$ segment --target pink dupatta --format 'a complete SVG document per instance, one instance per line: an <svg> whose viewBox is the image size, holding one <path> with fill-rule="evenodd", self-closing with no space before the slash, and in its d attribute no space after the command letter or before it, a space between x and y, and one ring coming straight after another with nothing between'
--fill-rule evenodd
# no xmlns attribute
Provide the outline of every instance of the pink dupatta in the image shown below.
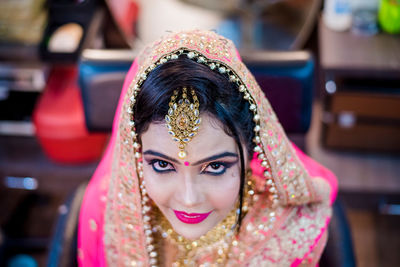
<svg viewBox="0 0 400 267"><path fill-rule="evenodd" d="M116 215L124 207L115 202L115 198L120 196L116 186L112 184L120 170L126 168L127 162L115 163L121 153L120 148L126 120L124 111L128 108L127 100L131 94L132 86L140 77L145 67L158 60L171 51L175 51L177 47L171 47L161 51L159 46L168 39L187 40L187 36L192 34L194 39L199 36L209 38L216 45L226 46L233 51L229 57L217 58L222 62L232 65L240 77L247 80L247 85L260 108L266 106L265 114L274 117L273 112L254 79L242 65L235 49L231 42L213 33L194 31L193 32L173 34L147 47L135 61L126 76L114 121L112 136L104 156L88 186L83 201L79 220L78 241L78 260L79 266L141 266L147 266L148 259L145 248L141 244L141 232L143 231L140 218L136 218L133 227L128 233L136 233L136 238L123 237L127 230L122 225L121 216ZM307 156L291 143L285 143L285 136L278 122L272 121L274 128L265 126L271 136L276 130L278 139L282 146L286 145L289 152L293 155L301 173L308 173L302 179L306 180L309 192L298 193L299 198L283 198L281 205L276 211L268 210L268 214L263 214L256 210L267 210L266 203L256 203L256 207L245 218L243 224L246 230L242 236L242 246L238 246L237 251L238 255L244 255L245 259L236 259L228 262L227 266L265 266L283 266L316 265L324 247L327 236L327 228L331 214L330 206L334 202L337 192L337 182L335 176L328 170ZM262 179L263 170L259 160L254 158L251 165L254 175ZM137 204L138 189L133 184L131 199L125 198L124 203ZM204 50L197 46L189 47L203 54L208 58L216 58L212 51ZM282 184L278 177L274 177L274 181L282 187L280 194L287 195L285 184ZM132 242L134 249L130 246L130 251L126 253L124 245L128 242ZM137 179L132 169L127 173L132 173L132 180ZM266 151L270 161L275 158ZM274 213L274 220L266 215ZM259 228L260 222L264 222L264 228ZM276 171L277 176L281 176L280 172ZM113 226L108 224L114 220ZM107 212L108 208L114 212Z"/></svg>

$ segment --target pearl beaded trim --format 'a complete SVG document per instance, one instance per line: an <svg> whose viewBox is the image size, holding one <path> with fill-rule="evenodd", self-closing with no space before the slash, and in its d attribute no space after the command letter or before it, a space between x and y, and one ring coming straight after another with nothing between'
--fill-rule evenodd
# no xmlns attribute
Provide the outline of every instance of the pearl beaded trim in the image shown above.
<svg viewBox="0 0 400 267"><path fill-rule="evenodd" d="M151 65L143 72L138 74L139 79L133 86L132 94L129 99L130 103L130 107L127 111L130 118L131 136L133 140L133 145L134 153L138 169L138 175L141 181L140 187L142 195L142 208L143 220L146 238L146 243L150 261L150 266L157 267L157 253L153 244L153 230L150 224L150 214L151 208L148 204L149 199L146 193L145 184L143 179L143 175L140 149L140 145L137 138L134 119L134 106L136 102L136 98L140 91L142 85L147 78L149 73L157 67L169 61L177 59L181 56L186 56L190 59L207 66L212 70L218 72L223 75L226 75L230 82L235 83L243 97L249 104L249 109L253 114L253 120L255 124L253 141L255 145L253 149L257 156L261 161L261 165L264 169L263 174L265 181L265 189L270 192L271 207L276 208L279 201L278 191L273 180L271 172L271 167L267 159L264 146L261 141L260 134L261 127L260 124L260 115L258 114L256 102L243 82L233 70L223 63L217 60L212 60L207 58L199 52L186 49L179 49L161 57L158 61Z"/></svg>

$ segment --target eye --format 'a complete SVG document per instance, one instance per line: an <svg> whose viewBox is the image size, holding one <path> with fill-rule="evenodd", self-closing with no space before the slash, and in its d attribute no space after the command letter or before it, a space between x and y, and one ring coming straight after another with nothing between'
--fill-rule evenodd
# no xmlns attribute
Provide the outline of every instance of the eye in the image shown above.
<svg viewBox="0 0 400 267"><path fill-rule="evenodd" d="M221 175L225 172L228 167L225 163L219 162L213 162L204 167L202 172L205 173L213 175Z"/></svg>
<svg viewBox="0 0 400 267"><path fill-rule="evenodd" d="M166 161L157 159L152 159L149 164L151 165L154 170L155 171L160 173L164 173L168 172L173 171L175 170L173 166L173 165Z"/></svg>

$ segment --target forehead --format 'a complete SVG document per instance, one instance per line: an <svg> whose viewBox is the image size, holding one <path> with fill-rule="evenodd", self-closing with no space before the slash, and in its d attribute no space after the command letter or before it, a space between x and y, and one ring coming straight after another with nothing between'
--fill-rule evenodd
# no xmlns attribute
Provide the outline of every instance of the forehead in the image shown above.
<svg viewBox="0 0 400 267"><path fill-rule="evenodd" d="M237 149L235 141L231 136L227 135L222 128L220 123L208 115L201 115L202 120L197 135L187 144L186 149L188 155L186 160L193 161L221 152L229 152L236 153ZM143 133L141 137L143 148L144 151L149 149L161 152L176 159L179 151L177 142L173 141L168 131L164 122L162 123L151 123L146 132Z"/></svg>

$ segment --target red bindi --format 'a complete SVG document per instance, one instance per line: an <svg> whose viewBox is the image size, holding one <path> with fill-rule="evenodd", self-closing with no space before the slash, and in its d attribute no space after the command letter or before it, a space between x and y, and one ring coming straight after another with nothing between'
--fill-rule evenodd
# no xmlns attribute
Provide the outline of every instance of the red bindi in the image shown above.
<svg viewBox="0 0 400 267"><path fill-rule="evenodd" d="M189 166L189 162L186 161L184 162L185 166Z"/></svg>

